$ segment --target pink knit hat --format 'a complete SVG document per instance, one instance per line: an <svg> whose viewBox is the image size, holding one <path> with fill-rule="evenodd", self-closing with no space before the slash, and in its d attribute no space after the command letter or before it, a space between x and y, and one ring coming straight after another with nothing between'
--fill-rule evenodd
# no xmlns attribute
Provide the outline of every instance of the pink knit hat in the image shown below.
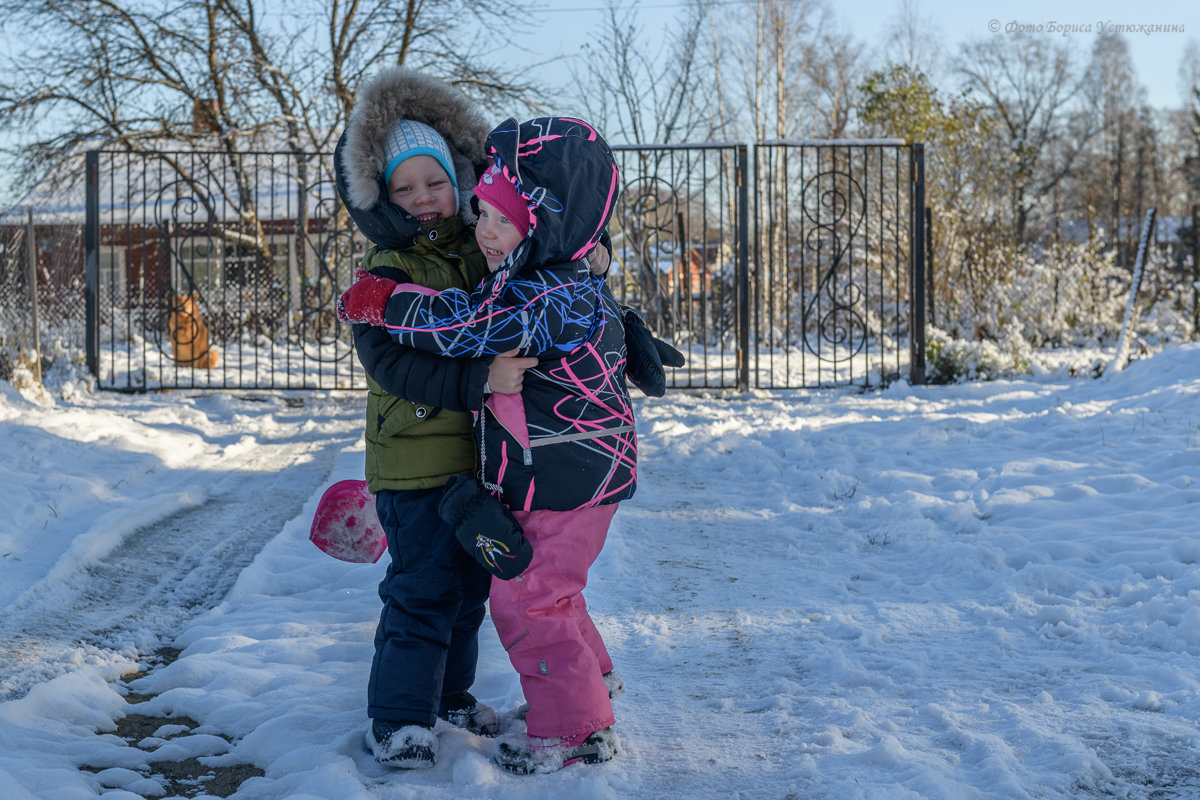
<svg viewBox="0 0 1200 800"><path fill-rule="evenodd" d="M530 215L527 199L521 196L513 182L493 163L483 173L474 190L476 197L492 205L512 223L523 237L528 234L530 227Z"/></svg>

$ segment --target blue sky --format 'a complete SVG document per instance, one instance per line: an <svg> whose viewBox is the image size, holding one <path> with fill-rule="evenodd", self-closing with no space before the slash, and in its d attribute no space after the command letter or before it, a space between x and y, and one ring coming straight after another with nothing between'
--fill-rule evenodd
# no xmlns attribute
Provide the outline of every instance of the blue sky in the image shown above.
<svg viewBox="0 0 1200 800"><path fill-rule="evenodd" d="M914 9L924 28L953 54L962 42L977 38L1008 35L1003 32L1012 22L1024 24L1091 26L1093 33L1044 33L1048 45L1066 40L1082 61L1090 51L1099 24L1184 26L1184 33L1127 34L1139 81L1146 87L1151 106L1175 107L1181 104L1178 70L1188 40L1200 42L1200 3L1156 0L1132 3L1127 0L1090 0L1086 3L1063 0L997 0L993 2L971 2L967 0L914 0ZM603 0L543 0L530 6L542 10L545 29L518 39L517 44L546 55L567 53L582 46L606 18ZM880 44L888 27L904 4L885 0L855 0L851 3L831 3L840 24L867 47ZM639 18L648 31L668 23L688 8L688 0L621 0L623 6L637 6ZM746 5L747 0L714 0L720 7ZM551 69L544 71L549 80L561 77ZM998 23L1001 31L993 34L988 25Z"/></svg>
<svg viewBox="0 0 1200 800"><path fill-rule="evenodd" d="M1072 25L1110 24L1184 26L1184 33L1131 34L1127 36L1140 83L1146 88L1151 105L1161 108L1177 107L1183 103L1178 70L1188 42L1200 42L1200 5L1193 0L1146 0L1140 3L1111 0L1090 0L1086 3L1063 0L1007 0L992 2L971 2L967 0L913 0L922 29L943 42L952 55L963 42L977 37L1002 36L1010 23ZM606 20L605 0L534 0L528 7L539 12L545 24L526 34L513 36L513 58L542 63L575 51L597 36L597 30ZM868 48L880 45L889 26L904 5L896 0L862 0L838 5L830 0L839 24ZM620 0L621 5L638 7L638 18L652 43L656 30L668 24L687 9L688 0ZM1064 33L1043 33L1048 43L1066 40L1080 59L1087 58L1095 33ZM559 64L549 64L534 72L550 86L562 85L570 79L569 72ZM17 198L9 196L5 163L0 162L0 207ZM753 0L713 0L719 6L735 9ZM580 109L561 108L558 113L581 113ZM1001 28L997 34L988 29L993 22ZM0 41L0 46L11 47L12 41Z"/></svg>

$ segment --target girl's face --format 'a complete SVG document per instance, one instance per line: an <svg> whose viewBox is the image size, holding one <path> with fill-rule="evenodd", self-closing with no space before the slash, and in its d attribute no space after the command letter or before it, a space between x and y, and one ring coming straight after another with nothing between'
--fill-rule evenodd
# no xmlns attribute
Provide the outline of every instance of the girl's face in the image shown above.
<svg viewBox="0 0 1200 800"><path fill-rule="evenodd" d="M438 161L430 156L422 154L406 159L397 166L388 181L389 201L400 207L423 224L451 217L456 213L456 200L454 187L447 174Z"/></svg>
<svg viewBox="0 0 1200 800"><path fill-rule="evenodd" d="M479 246L485 257L490 271L494 271L521 241L523 237L515 226L505 216L489 203L481 199L478 202L480 211L476 229L476 238Z"/></svg>

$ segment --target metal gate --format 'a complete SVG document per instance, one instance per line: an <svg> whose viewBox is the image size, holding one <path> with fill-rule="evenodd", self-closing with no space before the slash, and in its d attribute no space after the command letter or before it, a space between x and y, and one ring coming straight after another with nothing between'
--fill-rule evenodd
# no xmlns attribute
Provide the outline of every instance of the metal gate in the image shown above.
<svg viewBox="0 0 1200 800"><path fill-rule="evenodd" d="M679 388L792 388L838 385L881 385L901 376L924 382L924 319L923 150L894 140L759 143L753 150L741 143L615 147L623 187L610 229L615 257L609 280L620 301L641 311L653 330L685 352L688 365L669 374L670 385ZM193 152L138 154L95 151L88 154L85 234L88 361L102 388L133 391L162 388L276 389L353 389L365 384L346 328L333 317L336 300L368 245L338 205L328 154Z"/></svg>
<svg viewBox="0 0 1200 800"><path fill-rule="evenodd" d="M611 280L622 301L639 309L656 332L686 353L687 367L668 372L672 386L692 388L796 388L839 385L882 385L902 376L917 384L924 381L924 282L923 147L896 140L765 141L754 148L753 175L747 174L748 146L741 144L614 147L622 170L623 192L611 227L619 266Z"/></svg>
<svg viewBox="0 0 1200 800"><path fill-rule="evenodd" d="M263 389L340 389L366 386L345 327L334 318L335 302L367 244L339 211L329 156L273 152L162 152L147 155L93 150L87 154L86 212L87 348L89 363L102 388L130 391L172 388Z"/></svg>
<svg viewBox="0 0 1200 800"><path fill-rule="evenodd" d="M611 225L616 265L610 272L609 283L620 301L637 309L656 333L686 353L685 367L670 371L671 386L694 388L730 388L746 386L749 252L748 239L747 146L743 144L670 145L614 147L621 174L622 191Z"/></svg>
<svg viewBox="0 0 1200 800"><path fill-rule="evenodd" d="M755 163L755 249L753 288L751 385L763 388L885 384L904 375L916 384L924 381L924 279L923 148L899 140L767 141L757 145Z"/></svg>

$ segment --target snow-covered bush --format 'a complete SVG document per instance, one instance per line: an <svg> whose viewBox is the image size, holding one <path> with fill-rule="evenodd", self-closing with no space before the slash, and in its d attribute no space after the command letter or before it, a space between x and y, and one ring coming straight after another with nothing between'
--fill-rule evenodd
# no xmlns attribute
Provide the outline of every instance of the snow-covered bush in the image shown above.
<svg viewBox="0 0 1200 800"><path fill-rule="evenodd" d="M1029 372L1032 359L1029 346L1015 325L1006 330L1010 338L1000 343L984 340L967 340L954 338L946 332L928 325L926 331L926 382L938 384L959 382L970 380L1009 377Z"/></svg>
<svg viewBox="0 0 1200 800"><path fill-rule="evenodd" d="M1115 264L1113 251L1104 251L1095 241L1082 243L1055 243L1022 248L1006 246L992 256L1003 264L1003 268L991 270L994 277L978 286L978 296L969 307L964 304L948 309L953 314L943 325L953 336L1002 342L1017 332L1033 348L1112 344L1119 334L1130 281L1129 271Z"/></svg>
<svg viewBox="0 0 1200 800"><path fill-rule="evenodd" d="M938 326L927 331L927 377L932 383L1012 376L1044 369L1066 370L1075 375L1100 374L1105 360L1099 354L1116 346L1129 297L1132 271L1115 263L1115 252L1103 248L1097 240L1081 243L1060 242L1023 248L1007 246L989 251L989 265L979 265L974 274L988 274L988 280L970 282L970 296L960 295L936 309ZM1188 340L1193 334L1179 295L1156 286L1161 272L1151 260L1138 296L1131 352L1136 355L1159 351L1169 344Z"/></svg>

